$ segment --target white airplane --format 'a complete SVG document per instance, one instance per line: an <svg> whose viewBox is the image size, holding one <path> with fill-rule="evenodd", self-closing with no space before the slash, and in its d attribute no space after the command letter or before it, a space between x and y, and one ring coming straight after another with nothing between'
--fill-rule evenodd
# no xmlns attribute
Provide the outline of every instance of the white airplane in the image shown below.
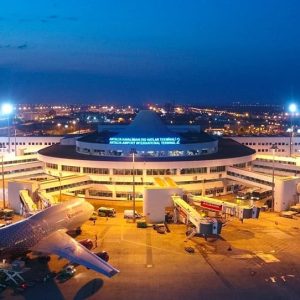
<svg viewBox="0 0 300 300"><path fill-rule="evenodd" d="M16 257L21 256L31 251L47 254L55 254L61 257L65 258L74 263L78 263L105 275L111 277L119 272L119 271L93 253L66 233L69 230L73 230L81 226L84 222L90 218L95 208L83 199L75 199L48 208L28 218L7 226L0 229L0 259L7 259L11 257Z"/></svg>

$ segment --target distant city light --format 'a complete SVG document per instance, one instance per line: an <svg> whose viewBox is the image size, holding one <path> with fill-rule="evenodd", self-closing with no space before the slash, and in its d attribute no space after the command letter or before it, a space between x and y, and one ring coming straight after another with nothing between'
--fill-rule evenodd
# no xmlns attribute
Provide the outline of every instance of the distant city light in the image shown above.
<svg viewBox="0 0 300 300"><path fill-rule="evenodd" d="M13 108L12 104L8 103L3 103L1 108L2 114L7 115L11 114L13 110Z"/></svg>

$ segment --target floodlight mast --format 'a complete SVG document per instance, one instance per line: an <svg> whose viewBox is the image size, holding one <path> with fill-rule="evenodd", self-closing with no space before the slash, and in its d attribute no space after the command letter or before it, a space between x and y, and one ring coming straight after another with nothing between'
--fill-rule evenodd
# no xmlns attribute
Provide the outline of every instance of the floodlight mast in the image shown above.
<svg viewBox="0 0 300 300"><path fill-rule="evenodd" d="M5 116L7 116L8 135L8 152L9 154L11 149L10 144L10 116L13 111L13 107L12 104L8 103L3 103L1 109L2 114Z"/></svg>
<svg viewBox="0 0 300 300"><path fill-rule="evenodd" d="M288 109L291 114L290 121L291 119L291 125L290 136L289 151L289 155L291 158L292 154L292 150L293 136L294 132L293 117L297 110L297 105L295 103L291 103L288 108Z"/></svg>

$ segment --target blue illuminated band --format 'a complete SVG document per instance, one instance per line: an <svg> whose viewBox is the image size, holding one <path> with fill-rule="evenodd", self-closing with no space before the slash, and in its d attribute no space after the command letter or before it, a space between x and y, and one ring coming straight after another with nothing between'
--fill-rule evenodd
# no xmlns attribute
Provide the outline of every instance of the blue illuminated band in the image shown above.
<svg viewBox="0 0 300 300"><path fill-rule="evenodd" d="M125 138L111 137L109 140L109 144L121 145L171 145L180 144L180 138L178 137L149 138Z"/></svg>

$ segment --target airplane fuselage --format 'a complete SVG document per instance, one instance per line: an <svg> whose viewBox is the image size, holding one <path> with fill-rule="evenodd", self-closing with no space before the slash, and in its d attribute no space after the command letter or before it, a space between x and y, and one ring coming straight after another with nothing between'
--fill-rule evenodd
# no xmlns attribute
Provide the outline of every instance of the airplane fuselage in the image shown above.
<svg viewBox="0 0 300 300"><path fill-rule="evenodd" d="M20 256L21 255L29 251L43 239L45 238L53 232L61 229L70 230L81 226L91 216L94 209L92 205L82 199L74 199L48 208L28 218L0 229L0 259Z"/></svg>

